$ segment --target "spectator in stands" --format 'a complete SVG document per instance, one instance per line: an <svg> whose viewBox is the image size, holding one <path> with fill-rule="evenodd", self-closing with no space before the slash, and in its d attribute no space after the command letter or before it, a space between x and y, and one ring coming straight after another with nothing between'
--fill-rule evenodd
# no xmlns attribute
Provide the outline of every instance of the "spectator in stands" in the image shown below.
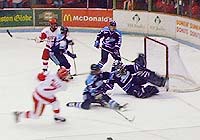
<svg viewBox="0 0 200 140"><path fill-rule="evenodd" d="M64 0L64 4L67 5L74 5L78 3L78 1L76 0Z"/></svg>
<svg viewBox="0 0 200 140"><path fill-rule="evenodd" d="M170 0L169 0L165 3L164 7L164 11L165 13L176 14L176 11L174 1Z"/></svg>
<svg viewBox="0 0 200 140"><path fill-rule="evenodd" d="M123 3L124 6L123 7L124 10L134 10L135 6L135 0L125 0Z"/></svg>
<svg viewBox="0 0 200 140"><path fill-rule="evenodd" d="M176 5L175 3L175 8L177 8L178 14L183 16L184 14L185 16L185 11L184 13L185 9L184 11L185 7L185 2L182 0L177 0Z"/></svg>
<svg viewBox="0 0 200 140"><path fill-rule="evenodd" d="M191 16L194 18L200 18L200 7L198 1L192 0L192 5L191 12Z"/></svg>
<svg viewBox="0 0 200 140"><path fill-rule="evenodd" d="M22 8L23 7L22 4L23 6L23 1L21 0L12 0L13 8Z"/></svg>
<svg viewBox="0 0 200 140"><path fill-rule="evenodd" d="M99 0L99 8L107 8L107 0Z"/></svg>
<svg viewBox="0 0 200 140"><path fill-rule="evenodd" d="M8 1L6 0L0 0L0 8L7 8L8 6Z"/></svg>
<svg viewBox="0 0 200 140"><path fill-rule="evenodd" d="M63 6L63 0L53 0L53 3L54 7L59 8Z"/></svg>
<svg viewBox="0 0 200 140"><path fill-rule="evenodd" d="M156 11L158 11L163 12L164 10L165 1L161 0L157 0L155 5L156 9Z"/></svg>
<svg viewBox="0 0 200 140"><path fill-rule="evenodd" d="M3 4L3 0L0 0L0 7L1 9L4 8Z"/></svg>

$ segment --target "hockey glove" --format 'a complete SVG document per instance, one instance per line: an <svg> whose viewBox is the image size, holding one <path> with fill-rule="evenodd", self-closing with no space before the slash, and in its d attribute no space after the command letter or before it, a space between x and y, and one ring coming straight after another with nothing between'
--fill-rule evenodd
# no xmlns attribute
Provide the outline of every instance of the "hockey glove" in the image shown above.
<svg viewBox="0 0 200 140"><path fill-rule="evenodd" d="M94 47L99 48L100 42L99 40L96 40L94 46Z"/></svg>
<svg viewBox="0 0 200 140"><path fill-rule="evenodd" d="M35 40L36 43L40 43L44 41L45 40L41 40L40 37L36 37Z"/></svg>
<svg viewBox="0 0 200 140"><path fill-rule="evenodd" d="M70 53L72 52L67 51L67 55L74 59L77 58L76 54Z"/></svg>
<svg viewBox="0 0 200 140"><path fill-rule="evenodd" d="M74 45L74 42L71 40L69 40L68 45Z"/></svg>

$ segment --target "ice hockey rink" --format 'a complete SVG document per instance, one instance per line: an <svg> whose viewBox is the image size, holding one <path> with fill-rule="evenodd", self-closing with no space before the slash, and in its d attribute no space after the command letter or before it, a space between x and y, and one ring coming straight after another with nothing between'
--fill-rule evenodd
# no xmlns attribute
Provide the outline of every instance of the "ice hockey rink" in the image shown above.
<svg viewBox="0 0 200 140"><path fill-rule="evenodd" d="M106 140L107 137L111 137L115 140L199 140L200 134L200 91L185 93L162 92L158 95L147 99L138 99L132 96L128 96L117 87L112 91L108 91L111 97L120 103L128 103L128 111L124 112L127 117L135 119L131 122L128 121L111 109L94 106L89 110L85 110L74 108L68 108L64 105L70 101L82 101L82 92L85 86L84 82L87 75L76 76L73 80L67 83L68 89L64 92L60 92L56 94L60 102L61 110L61 114L68 120L64 123L60 124L55 123L53 119L53 114L51 110L51 106L47 106L42 117L37 120L27 120L23 119L20 123L16 124L14 120L13 111L24 111L33 109L32 97L32 93L35 87L38 83L36 76L42 70L41 55L45 43L37 44L33 41L20 39L11 38L5 33L0 33L0 58L1 62L0 75L0 139L3 140ZM74 51L77 55L76 63L77 69L77 73L88 73L90 65L99 61L100 57L100 51L92 46L96 37L96 33L72 32L69 34L75 43ZM199 63L200 57L200 50L180 44L180 54L184 63L193 77L200 82L200 67ZM121 55L126 58L132 60L137 57L138 53L143 52L143 37L131 35L123 35L123 42L121 50ZM38 32L26 33L28 32L17 33L13 32L14 36L35 38L39 33ZM55 72L57 68L50 60L50 68L51 72ZM69 58L72 65L72 75L74 72L73 60ZM123 60L125 64L130 63Z"/></svg>

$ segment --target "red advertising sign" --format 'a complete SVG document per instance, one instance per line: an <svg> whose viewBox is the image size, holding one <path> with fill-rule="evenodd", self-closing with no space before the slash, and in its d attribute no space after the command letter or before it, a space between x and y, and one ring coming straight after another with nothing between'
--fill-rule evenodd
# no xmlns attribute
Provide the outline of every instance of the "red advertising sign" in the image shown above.
<svg viewBox="0 0 200 140"><path fill-rule="evenodd" d="M97 10L85 9L86 10L78 9L66 9L62 11L62 21L64 26L79 27L86 27L101 28L108 25L109 21L112 20L113 16L113 10L107 10L101 9Z"/></svg>

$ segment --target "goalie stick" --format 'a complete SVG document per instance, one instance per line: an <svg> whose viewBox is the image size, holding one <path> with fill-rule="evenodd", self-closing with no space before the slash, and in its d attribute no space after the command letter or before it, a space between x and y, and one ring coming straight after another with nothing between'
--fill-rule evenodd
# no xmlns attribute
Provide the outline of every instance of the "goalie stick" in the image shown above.
<svg viewBox="0 0 200 140"><path fill-rule="evenodd" d="M7 29L6 31L11 38L21 39L26 40L31 40L35 41L37 40L33 38L21 37L17 36L13 36L13 34L11 34L11 32Z"/></svg>

